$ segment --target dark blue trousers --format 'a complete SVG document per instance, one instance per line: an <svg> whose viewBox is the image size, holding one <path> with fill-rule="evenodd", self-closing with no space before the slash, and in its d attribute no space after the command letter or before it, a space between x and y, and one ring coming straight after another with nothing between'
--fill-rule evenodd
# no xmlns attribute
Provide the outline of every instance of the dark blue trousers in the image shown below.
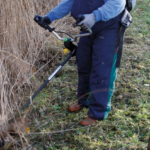
<svg viewBox="0 0 150 150"><path fill-rule="evenodd" d="M116 48L118 32L120 27L119 19L120 21L120 16L118 16L106 22L100 21L95 24L92 29L93 33L91 36L85 37L80 38L76 55L78 70L78 94L77 96L78 100L78 104L84 107L89 107L88 116L97 120L101 120L106 119L111 108L111 97L113 93L114 88L114 84L117 74L117 69L115 65L117 57L117 54L115 54ZM103 0L75 0L72 10L72 15L75 19L79 14L86 14L91 13L99 7L104 4Z"/></svg>

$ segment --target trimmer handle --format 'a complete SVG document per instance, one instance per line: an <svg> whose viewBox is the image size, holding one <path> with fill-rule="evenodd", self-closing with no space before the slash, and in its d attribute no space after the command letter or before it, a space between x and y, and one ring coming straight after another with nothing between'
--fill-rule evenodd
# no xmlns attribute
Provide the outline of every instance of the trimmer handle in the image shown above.
<svg viewBox="0 0 150 150"><path fill-rule="evenodd" d="M37 24L38 23L41 21L42 17L38 15L37 14L34 18L34 20Z"/></svg>
<svg viewBox="0 0 150 150"><path fill-rule="evenodd" d="M48 23L44 22L43 24L43 17L39 15L36 15L34 18L34 20L35 22L46 30L47 28L50 32L54 31L55 28L51 28Z"/></svg>
<svg viewBox="0 0 150 150"><path fill-rule="evenodd" d="M48 21L44 21L45 19L45 17L43 21L43 17L38 15L37 15L34 17L34 20L35 22L46 30L47 29L51 32L60 40L64 41L66 39L61 37L55 32L59 32L58 31L54 31L55 28L52 28L48 25L50 24L46 22ZM82 37L89 36L92 34L92 30L91 29L87 30L88 32L89 33L84 33L75 35L74 38L71 39L72 42L76 42L78 37ZM79 15L77 19L76 18L77 22L74 24L73 24L75 28L77 25L77 23L81 22L85 18L84 15Z"/></svg>
<svg viewBox="0 0 150 150"><path fill-rule="evenodd" d="M77 19L76 25L77 24L84 20L85 18L83 14L80 14Z"/></svg>
<svg viewBox="0 0 150 150"><path fill-rule="evenodd" d="M81 25L77 25L86 18L85 17L83 14L80 14L76 19L76 24L75 22L74 27L79 26L81 27L81 32L83 30L82 25L80 26ZM85 30L90 33L88 34L91 35L92 34L92 30L90 29Z"/></svg>

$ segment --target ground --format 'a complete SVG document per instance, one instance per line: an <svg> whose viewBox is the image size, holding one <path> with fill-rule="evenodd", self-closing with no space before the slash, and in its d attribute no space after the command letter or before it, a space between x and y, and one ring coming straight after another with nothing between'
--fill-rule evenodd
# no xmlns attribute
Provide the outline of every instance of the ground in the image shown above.
<svg viewBox="0 0 150 150"><path fill-rule="evenodd" d="M30 118L30 134L26 135L32 146L28 149L33 149L44 150L42 149L53 150L59 149L66 150L117 150L145 150L148 144L148 140L150 133L150 112L149 114L150 106L150 0L139 0L136 7L132 13L133 19L132 26L128 29L126 33L121 64L121 66L118 70L118 76L116 82L116 88L112 100L112 109L107 120L101 121L95 126L82 127L78 124L80 120L87 116L88 109L84 109L77 113L68 113L68 106L77 101L76 97L77 91L77 68L75 62L75 58L72 58L64 67L60 74L52 80L44 90L35 99L33 104L34 108L32 111Z"/></svg>

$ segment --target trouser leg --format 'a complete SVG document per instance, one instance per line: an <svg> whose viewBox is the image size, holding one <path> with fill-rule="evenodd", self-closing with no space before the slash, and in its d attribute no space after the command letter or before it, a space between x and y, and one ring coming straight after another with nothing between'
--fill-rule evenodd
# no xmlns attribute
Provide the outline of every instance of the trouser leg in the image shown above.
<svg viewBox="0 0 150 150"><path fill-rule="evenodd" d="M89 116L94 119L99 120L101 120L106 119L111 108L111 102L110 100L113 93L114 87L114 83L116 78L117 72L117 70L115 66L116 58L116 54L115 54L117 38L117 33L116 29L113 29L108 32L99 33L95 39L93 44L92 57L92 69L90 77L91 96L89 102L89 109L88 116Z"/></svg>
<svg viewBox="0 0 150 150"><path fill-rule="evenodd" d="M90 76L92 65L92 42L91 37L82 37L79 42L77 51L76 56L77 63L78 69L78 92L77 96L78 100L78 104L82 106L88 107L87 101L86 101L89 95L89 86Z"/></svg>

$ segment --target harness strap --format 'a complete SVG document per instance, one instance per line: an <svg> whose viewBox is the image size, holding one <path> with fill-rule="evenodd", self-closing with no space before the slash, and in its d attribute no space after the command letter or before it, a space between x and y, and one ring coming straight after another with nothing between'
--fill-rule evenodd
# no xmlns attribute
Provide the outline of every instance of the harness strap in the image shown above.
<svg viewBox="0 0 150 150"><path fill-rule="evenodd" d="M118 68L120 65L122 53L123 46L124 36L126 28L126 27L122 25L120 28L117 41L117 46L118 46L116 50L117 56L116 67Z"/></svg>
<svg viewBox="0 0 150 150"><path fill-rule="evenodd" d="M118 35L117 42L117 46L116 50L117 56L116 67L118 68L120 65L122 53L123 46L124 36L126 28L128 28L132 22L132 17L128 10L126 8L123 12L121 19L121 25Z"/></svg>

